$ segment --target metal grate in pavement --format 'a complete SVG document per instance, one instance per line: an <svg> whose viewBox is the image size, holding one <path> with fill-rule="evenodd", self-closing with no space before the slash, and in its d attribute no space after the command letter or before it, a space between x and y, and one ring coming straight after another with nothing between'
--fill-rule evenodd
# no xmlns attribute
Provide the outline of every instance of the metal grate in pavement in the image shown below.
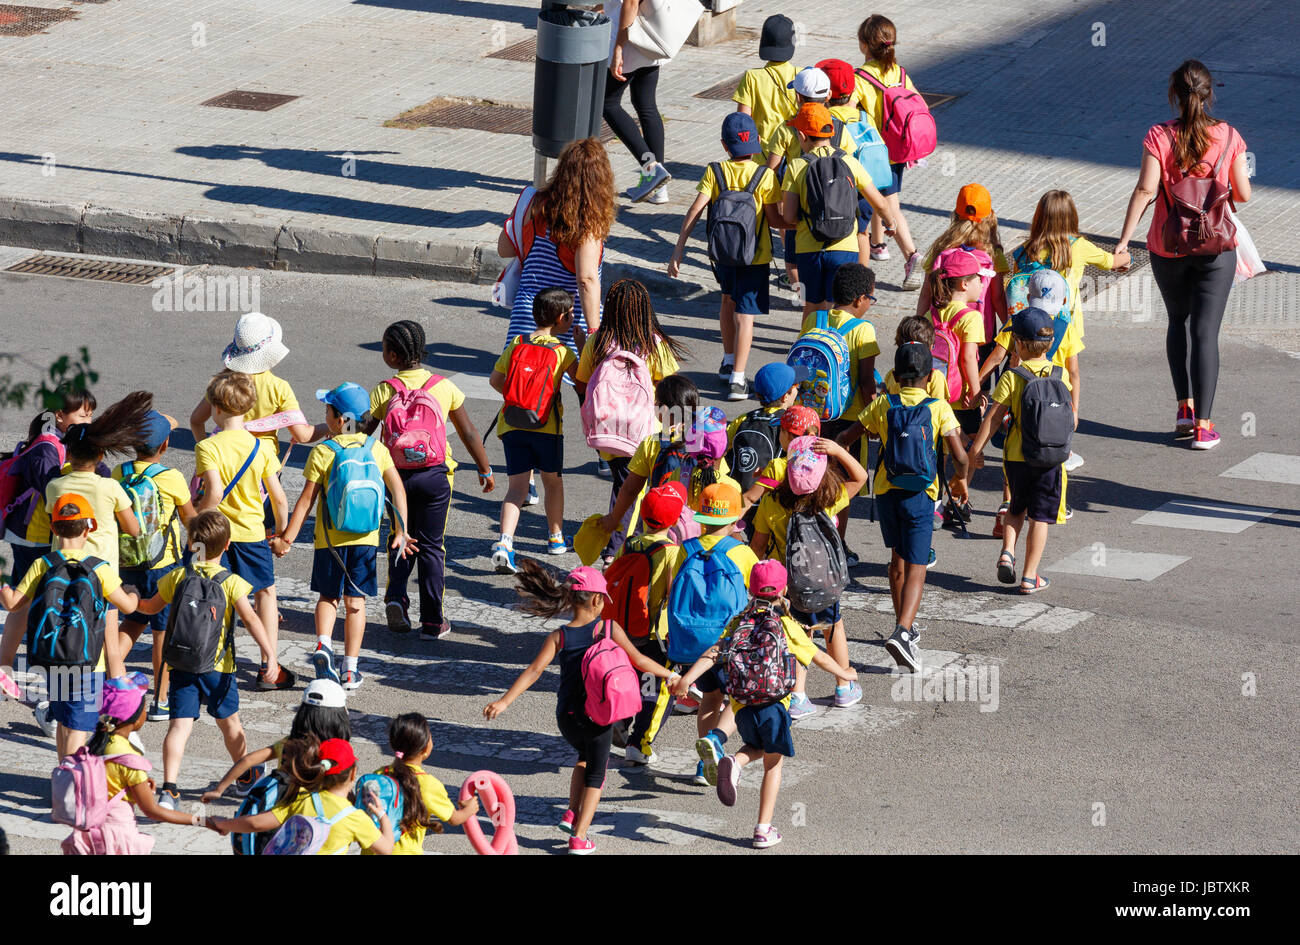
<svg viewBox="0 0 1300 945"><path fill-rule="evenodd" d="M0 4L0 36L26 37L42 33L50 26L77 17L79 13L68 7L55 9L47 8Z"/></svg>
<svg viewBox="0 0 1300 945"><path fill-rule="evenodd" d="M743 75L726 80L697 93L694 97L711 100L730 101Z"/></svg>
<svg viewBox="0 0 1300 945"><path fill-rule="evenodd" d="M963 93L949 94L951 93L922 92L921 96L931 110L960 98Z"/></svg>
<svg viewBox="0 0 1300 945"><path fill-rule="evenodd" d="M174 273L174 267L130 263L82 257L45 254L37 254L8 267L3 271L36 275L47 275L135 285L150 285L155 279Z"/></svg>
<svg viewBox="0 0 1300 945"><path fill-rule="evenodd" d="M301 96L238 90L233 90L200 103L203 106L230 108L244 110L269 111Z"/></svg>
<svg viewBox="0 0 1300 945"><path fill-rule="evenodd" d="M513 105L480 100L440 98L409 110L386 122L384 126L408 129L434 127L475 130L499 133L532 136L532 107ZM608 141L614 137L608 126L602 124L601 140Z"/></svg>
<svg viewBox="0 0 1300 945"><path fill-rule="evenodd" d="M533 62L536 57L536 40L535 36L487 54L487 58L492 58L520 62Z"/></svg>

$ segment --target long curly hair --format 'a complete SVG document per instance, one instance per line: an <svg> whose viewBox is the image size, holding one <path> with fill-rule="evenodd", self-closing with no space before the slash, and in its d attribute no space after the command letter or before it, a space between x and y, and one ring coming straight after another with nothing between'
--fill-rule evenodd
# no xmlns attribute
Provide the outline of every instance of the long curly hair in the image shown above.
<svg viewBox="0 0 1300 945"><path fill-rule="evenodd" d="M534 214L545 222L550 240L557 245L576 247L589 240L604 241L608 237L616 212L613 172L604 146L597 137L573 141L562 150L554 173L533 199Z"/></svg>

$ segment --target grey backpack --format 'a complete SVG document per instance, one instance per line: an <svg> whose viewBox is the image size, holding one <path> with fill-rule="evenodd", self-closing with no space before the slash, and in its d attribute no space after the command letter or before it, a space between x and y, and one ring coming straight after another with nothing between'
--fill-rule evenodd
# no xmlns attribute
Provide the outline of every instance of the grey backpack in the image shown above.
<svg viewBox="0 0 1300 945"><path fill-rule="evenodd" d="M1020 427L1022 451L1025 462L1034 467L1049 467L1061 464L1069 457L1074 429L1074 414L1070 392L1063 379L1063 369L1054 364L1048 376L1040 376L1022 366L1015 367L1012 371L1026 382L1015 421Z"/></svg>
<svg viewBox="0 0 1300 945"><path fill-rule="evenodd" d="M170 669L193 673L213 672L220 651L225 629L226 599L222 584L231 574L224 569L212 578L195 571L189 571L176 585L168 617L163 657Z"/></svg>
<svg viewBox="0 0 1300 945"><path fill-rule="evenodd" d="M708 255L715 264L737 267L753 265L760 236L760 222L754 199L754 193L770 169L762 165L754 172L745 188L741 190L726 189L721 166L716 162L709 165L720 192L718 198L710 205L706 230Z"/></svg>
<svg viewBox="0 0 1300 945"><path fill-rule="evenodd" d="M794 609L807 613L823 610L838 601L849 580L845 549L834 523L824 511L813 515L795 512L789 516L786 535L786 563L788 575L787 597Z"/></svg>
<svg viewBox="0 0 1300 945"><path fill-rule="evenodd" d="M804 218L813 237L824 245L839 241L857 232L858 192L854 178L844 159L845 152L837 148L829 155L806 155L807 165L804 193Z"/></svg>

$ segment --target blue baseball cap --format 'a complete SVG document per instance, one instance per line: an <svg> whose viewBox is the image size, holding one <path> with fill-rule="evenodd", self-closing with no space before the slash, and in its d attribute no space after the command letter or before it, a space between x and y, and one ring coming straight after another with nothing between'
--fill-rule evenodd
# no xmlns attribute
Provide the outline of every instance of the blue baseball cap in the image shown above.
<svg viewBox="0 0 1300 945"><path fill-rule="evenodd" d="M148 449L150 453L156 453L168 440L176 422L167 416L155 410L150 410L145 416L140 432L140 444Z"/></svg>
<svg viewBox="0 0 1300 945"><path fill-rule="evenodd" d="M318 400L334 408L341 415L349 418L358 423L370 408L370 400L368 392L361 386L350 382L346 382L331 390L317 390L316 395Z"/></svg>
<svg viewBox="0 0 1300 945"><path fill-rule="evenodd" d="M808 375L806 366L800 365L797 369L783 362L772 362L760 368L753 379L753 388L756 399L763 404L775 402L784 396L792 387L806 379Z"/></svg>
<svg viewBox="0 0 1300 945"><path fill-rule="evenodd" d="M1050 269L1041 269L1031 274L1027 287L1027 304L1041 309L1053 316L1067 308L1070 304L1068 282L1057 272Z"/></svg>
<svg viewBox="0 0 1300 945"><path fill-rule="evenodd" d="M1012 333L1021 339L1031 341L1038 340L1042 335L1043 329L1053 330L1053 314L1039 307L1031 305L1013 314L1012 319Z"/></svg>
<svg viewBox="0 0 1300 945"><path fill-rule="evenodd" d="M728 153L734 158L752 155L761 152L761 144L756 124L751 116L740 112L732 112L727 115L722 124L722 141Z"/></svg>

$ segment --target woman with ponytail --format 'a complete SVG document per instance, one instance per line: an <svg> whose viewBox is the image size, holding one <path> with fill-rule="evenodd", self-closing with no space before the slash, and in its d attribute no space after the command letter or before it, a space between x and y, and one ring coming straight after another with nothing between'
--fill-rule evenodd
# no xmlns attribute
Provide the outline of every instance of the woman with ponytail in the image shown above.
<svg viewBox="0 0 1300 945"><path fill-rule="evenodd" d="M1178 405L1174 438L1190 440L1191 449L1210 450L1221 440L1211 419L1219 371L1218 336L1236 266L1236 248L1216 248L1205 215L1191 230L1197 237L1190 241L1178 230L1186 217L1175 209L1171 189L1187 178L1213 178L1207 189L1230 188L1231 200L1240 205L1252 196L1244 141L1234 128L1209 114L1213 99L1213 81L1209 70L1198 60L1187 60L1170 74L1168 100L1178 114L1174 119L1152 126L1146 134L1139 179L1131 197L1115 254L1123 253L1150 203L1156 204L1146 241L1153 274L1168 313L1166 351Z"/></svg>

